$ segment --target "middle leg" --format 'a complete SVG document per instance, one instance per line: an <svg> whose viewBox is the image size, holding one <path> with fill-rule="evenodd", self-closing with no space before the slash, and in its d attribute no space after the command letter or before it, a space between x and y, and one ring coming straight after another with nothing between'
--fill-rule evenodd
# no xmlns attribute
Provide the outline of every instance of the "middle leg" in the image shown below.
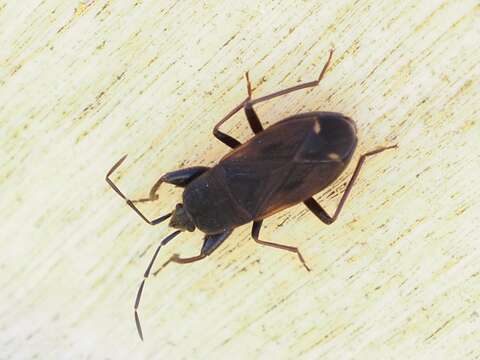
<svg viewBox="0 0 480 360"><path fill-rule="evenodd" d="M260 221L254 221L253 223L251 235L254 240L258 243L262 245L268 246L284 250L292 252L297 254L301 262L308 272L310 269L307 265L302 255L297 247L289 246L281 244L271 242L263 241L259 239L259 234L263 220L258 220Z"/></svg>
<svg viewBox="0 0 480 360"><path fill-rule="evenodd" d="M257 115L251 105L250 102L252 91L251 85L248 72L246 72L245 77L246 76L248 97L241 103L231 111L221 120L215 125L213 132L214 136L229 147L234 148L238 147L242 143L234 138L220 131L219 127L228 120L240 110L244 108L247 119L249 123L250 127L255 134L264 130Z"/></svg>

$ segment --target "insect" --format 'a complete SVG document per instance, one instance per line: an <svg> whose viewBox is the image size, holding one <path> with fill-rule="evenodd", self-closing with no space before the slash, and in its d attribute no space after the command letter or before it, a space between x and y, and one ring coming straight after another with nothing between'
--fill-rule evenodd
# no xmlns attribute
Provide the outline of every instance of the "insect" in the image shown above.
<svg viewBox="0 0 480 360"><path fill-rule="evenodd" d="M137 293L134 308L135 321L139 335L143 341L143 335L138 314L138 308L145 283L160 249L183 231L192 231L198 229L205 234L202 248L197 256L182 258L175 254L165 264L172 262L182 264L198 261L213 253L231 234L234 228L253 221L251 236L259 244L295 253L305 268L310 271L298 247L260 240L259 235L263 220L271 215L301 202L321 221L327 224L333 223L339 215L366 158L397 146L385 146L361 155L333 216L329 215L312 196L330 185L345 169L353 156L357 143L357 129L353 120L339 113L329 112L311 112L294 115L280 121L264 129L252 105L298 90L317 86L327 70L334 51L330 50L329 57L317 80L298 85L252 100L252 88L247 71L246 76L248 97L214 126L213 135L232 150L213 167L195 166L166 173L152 186L148 198L129 200L109 178L127 157L122 157L106 175L106 181L144 221L153 226L171 217L169 226L178 229L164 239L157 248L147 268ZM158 188L164 183L183 188L183 204L177 204L173 212L151 220L144 216L134 203L158 200ZM251 129L255 135L243 144L229 135L220 131L219 127L243 108Z"/></svg>

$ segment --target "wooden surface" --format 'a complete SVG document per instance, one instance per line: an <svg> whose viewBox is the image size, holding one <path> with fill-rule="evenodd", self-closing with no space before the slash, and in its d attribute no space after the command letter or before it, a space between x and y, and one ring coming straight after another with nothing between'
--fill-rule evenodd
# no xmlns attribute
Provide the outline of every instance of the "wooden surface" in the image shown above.
<svg viewBox="0 0 480 360"><path fill-rule="evenodd" d="M479 139L480 93L480 7L477 0L441 1L204 1L24 1L0 1L0 158L1 220L0 233L0 359L480 359ZM336 48L333 63L320 86L257 106L264 125L301 111L325 110L343 112L357 121L360 139L355 161L361 153L382 145L398 143L400 148L369 159L338 222L326 227L300 204L266 220L261 239L299 246L313 272L307 273L294 255L256 245L250 238L250 226L241 227L208 260L187 266L170 266L147 282L140 309L146 341L139 342L133 319L134 298L143 273L159 241L172 231L164 224L152 227L144 223L104 182L105 173L124 153L129 156L114 178L131 198L144 196L162 173L190 165L211 165L229 150L211 135L212 126L247 95L243 72L249 69L256 97L317 77L332 45ZM201 245L201 233L182 234L159 253L158 266L174 253L195 256ZM143 204L142 209L151 217L165 213L180 199L181 190L165 186L157 203ZM353 169L351 165L343 176L317 199L332 213ZM252 136L242 113L226 129L243 141Z"/></svg>

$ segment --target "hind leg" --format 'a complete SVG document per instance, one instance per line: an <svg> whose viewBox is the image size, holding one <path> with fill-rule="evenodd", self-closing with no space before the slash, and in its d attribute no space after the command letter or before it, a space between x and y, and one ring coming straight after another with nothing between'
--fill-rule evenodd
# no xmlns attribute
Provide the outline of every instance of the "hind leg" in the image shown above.
<svg viewBox="0 0 480 360"><path fill-rule="evenodd" d="M252 89L248 73L245 74L247 83L247 87L248 97L231 111L221 120L215 125L213 132L214 136L229 147L235 148L242 144L234 138L220 131L219 127L228 120L241 109L244 108L245 113L251 129L255 134L264 130L259 119L252 105L265 101L266 101L285 94L310 87L314 87L318 85L322 79L328 68L332 58L334 49L331 49L329 53L329 57L322 70L317 80L312 81L294 86L253 100L251 99Z"/></svg>
<svg viewBox="0 0 480 360"><path fill-rule="evenodd" d="M362 155L359 160L352 176L342 196L335 212L333 216L330 216L321 206L314 198L310 198L304 201L304 203L311 212L319 219L324 223L328 225L333 223L338 217L347 199L350 194L354 184L367 157L375 155L389 149L397 148L397 145L393 145L380 148L366 153Z"/></svg>

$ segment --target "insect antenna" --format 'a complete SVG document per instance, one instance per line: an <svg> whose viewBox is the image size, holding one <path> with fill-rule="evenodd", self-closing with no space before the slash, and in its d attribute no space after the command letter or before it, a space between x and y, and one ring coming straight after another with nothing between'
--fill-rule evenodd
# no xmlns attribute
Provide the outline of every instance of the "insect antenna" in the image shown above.
<svg viewBox="0 0 480 360"><path fill-rule="evenodd" d="M162 241L156 250L144 274L144 277L137 292L134 308L135 321L137 329L139 335L141 340L143 341L143 335L141 326L138 314L138 308L143 290L145 284L145 280L147 279L150 274L151 269L158 254L162 246L164 246L181 232L181 230L177 230L169 235L164 239Z"/></svg>
<svg viewBox="0 0 480 360"><path fill-rule="evenodd" d="M133 201L127 198L113 182L110 178L110 176L123 162L126 159L127 155L125 155L118 161L117 161L107 174L105 178L106 181L119 196L123 198L130 207L146 222L151 225L155 225L160 223L169 218L173 213L169 213L158 218L153 220L150 220L135 206ZM157 189L161 182L159 180L152 190ZM147 199L141 199L137 202L142 202Z"/></svg>

